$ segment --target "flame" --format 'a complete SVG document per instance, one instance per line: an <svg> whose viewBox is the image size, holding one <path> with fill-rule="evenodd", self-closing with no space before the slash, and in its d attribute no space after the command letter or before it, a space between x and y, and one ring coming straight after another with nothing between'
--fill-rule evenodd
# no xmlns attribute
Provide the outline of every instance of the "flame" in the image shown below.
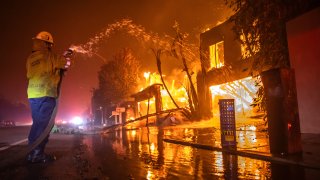
<svg viewBox="0 0 320 180"><path fill-rule="evenodd" d="M150 86L151 84L149 83L151 83L150 80L150 72L144 72L144 76L146 80L146 83L148 83L148 81Z"/></svg>
<svg viewBox="0 0 320 180"><path fill-rule="evenodd" d="M187 92L185 88L187 85L185 80L186 76L185 75L178 77L174 75L172 78L168 76L164 75L163 76L171 94L175 100L177 104L181 107L187 107L189 106ZM145 82L142 82L140 85L141 89L139 90L141 91L149 86L153 84L162 84L161 78L159 74L154 72L146 71L148 72L143 72L143 77L145 78ZM173 109L176 108L170 97L168 92L163 87L160 91L162 99L162 106L163 110ZM148 103L148 100L146 100L138 102L138 111L141 117L142 116L147 114ZM149 114L154 113L156 112L154 104L155 104L155 99L154 97L150 99L149 100Z"/></svg>
<svg viewBox="0 0 320 180"><path fill-rule="evenodd" d="M84 54L90 56L96 55L101 59L106 62L104 58L98 54L99 46L103 40L104 42L117 31L123 31L144 45L144 47L149 48L160 49L164 52L172 52L172 44L175 40L175 38L167 35L160 36L156 33L149 31L148 33L143 26L136 24L130 19L122 19L115 22L107 25L105 29L98 33L93 37L89 39L86 43L77 45L71 45L70 49L77 53ZM175 79L175 74L181 73L185 75L182 69L176 70L172 76L173 78L167 77L163 74L162 76L165 80L168 86L170 92L180 107L188 107L188 97L186 92L185 87L188 87L188 82L185 77ZM183 50L183 54L186 59L190 63L189 67L190 71L197 72L200 67L200 63L199 56L200 50L198 45L185 42L179 45ZM145 78L145 82L139 85L140 91L149 86L158 83L162 83L160 75L156 73L148 71L143 73L143 77ZM163 110L169 109L176 108L170 97L168 93L163 93L162 101L163 105ZM146 111L145 102L139 103L139 108L145 115ZM152 106L149 113L153 111Z"/></svg>
<svg viewBox="0 0 320 180"><path fill-rule="evenodd" d="M210 86L210 90L212 95L212 110L214 115L218 115L219 113L218 100L221 99L226 98L230 98L235 99L235 110L237 114L241 116L247 117L254 114L254 111L251 105L258 89L255 85L254 79L252 77L249 77L235 81L230 82L223 84L214 86Z"/></svg>

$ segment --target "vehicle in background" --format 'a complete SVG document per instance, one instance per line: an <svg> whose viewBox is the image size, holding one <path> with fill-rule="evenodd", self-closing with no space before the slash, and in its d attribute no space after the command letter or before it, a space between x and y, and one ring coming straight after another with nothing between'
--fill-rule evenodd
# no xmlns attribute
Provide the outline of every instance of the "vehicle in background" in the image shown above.
<svg viewBox="0 0 320 180"><path fill-rule="evenodd" d="M4 120L0 121L0 127L15 127L16 125L14 121L2 121Z"/></svg>

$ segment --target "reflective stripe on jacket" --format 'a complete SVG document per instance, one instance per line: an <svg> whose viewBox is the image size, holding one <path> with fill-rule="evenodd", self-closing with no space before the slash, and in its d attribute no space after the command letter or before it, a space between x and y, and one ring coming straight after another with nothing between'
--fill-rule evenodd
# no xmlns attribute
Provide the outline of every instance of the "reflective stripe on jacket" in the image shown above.
<svg viewBox="0 0 320 180"><path fill-rule="evenodd" d="M36 98L48 96L51 97L58 97L58 87L61 77L60 70L65 68L66 62L64 58L58 56L47 50L43 50L41 51L36 51L30 54L27 60L27 64L26 65L27 69L28 87L27 94L28 92L28 98Z"/></svg>

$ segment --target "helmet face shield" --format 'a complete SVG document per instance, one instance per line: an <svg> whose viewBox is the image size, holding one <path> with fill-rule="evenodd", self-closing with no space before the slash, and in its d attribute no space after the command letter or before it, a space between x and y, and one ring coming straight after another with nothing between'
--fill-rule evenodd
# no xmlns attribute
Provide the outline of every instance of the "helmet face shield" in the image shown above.
<svg viewBox="0 0 320 180"><path fill-rule="evenodd" d="M54 44L52 35L48 32L44 31L43 31L39 33L38 33L36 37L32 38L35 39L36 39L44 41L49 43Z"/></svg>

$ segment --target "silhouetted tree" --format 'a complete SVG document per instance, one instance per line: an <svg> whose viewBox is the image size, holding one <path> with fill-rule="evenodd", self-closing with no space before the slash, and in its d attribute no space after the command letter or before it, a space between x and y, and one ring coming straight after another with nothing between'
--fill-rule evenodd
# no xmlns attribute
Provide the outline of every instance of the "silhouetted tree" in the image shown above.
<svg viewBox="0 0 320 180"><path fill-rule="evenodd" d="M122 101L126 99L132 94L137 91L137 86L140 63L134 56L132 51L128 48L124 48L116 54L113 57L109 62L102 66L98 74L99 83L99 87L93 91L93 100L96 107L103 106L109 107L114 106Z"/></svg>
<svg viewBox="0 0 320 180"><path fill-rule="evenodd" d="M233 29L239 41L245 46L246 52L245 56L254 56L252 70L262 70L265 66L278 67L287 67L289 66L287 45L284 18L281 9L285 7L285 1L281 2L281 0L263 0L259 1L245 0L226 0L226 2L236 13L231 18L235 25Z"/></svg>
<svg viewBox="0 0 320 180"><path fill-rule="evenodd" d="M251 56L253 61L251 73L258 74L262 71L275 68L290 67L286 30L286 21L307 10L319 5L319 1L315 0L261 0L257 1L253 0L225 0L227 5L234 10L235 14L231 17L231 21L235 23L233 30L236 36L246 50L243 57L244 60L249 56ZM264 108L265 99L262 86L256 84L260 87L257 93L257 98L254 99L254 106L260 106L263 110ZM257 82L261 81L257 78Z"/></svg>
<svg viewBox="0 0 320 180"><path fill-rule="evenodd" d="M189 105L191 113L194 117L197 117L198 115L199 110L198 97L195 86L192 80L191 71L187 62L187 49L185 45L184 46L185 40L185 39L187 35L181 32L180 29L179 24L176 22L173 27L176 33L175 38L172 44L172 47L171 52L173 56L181 61L184 68L183 71L185 71L188 79L189 81L189 86L187 89Z"/></svg>
<svg viewBox="0 0 320 180"><path fill-rule="evenodd" d="M131 95L137 91L137 85L139 74L140 63L134 56L132 51L128 48L125 48L115 55L114 55L113 59L103 66L101 68L99 75L99 88L103 95L104 99L107 103L112 103L116 104L127 98Z"/></svg>

